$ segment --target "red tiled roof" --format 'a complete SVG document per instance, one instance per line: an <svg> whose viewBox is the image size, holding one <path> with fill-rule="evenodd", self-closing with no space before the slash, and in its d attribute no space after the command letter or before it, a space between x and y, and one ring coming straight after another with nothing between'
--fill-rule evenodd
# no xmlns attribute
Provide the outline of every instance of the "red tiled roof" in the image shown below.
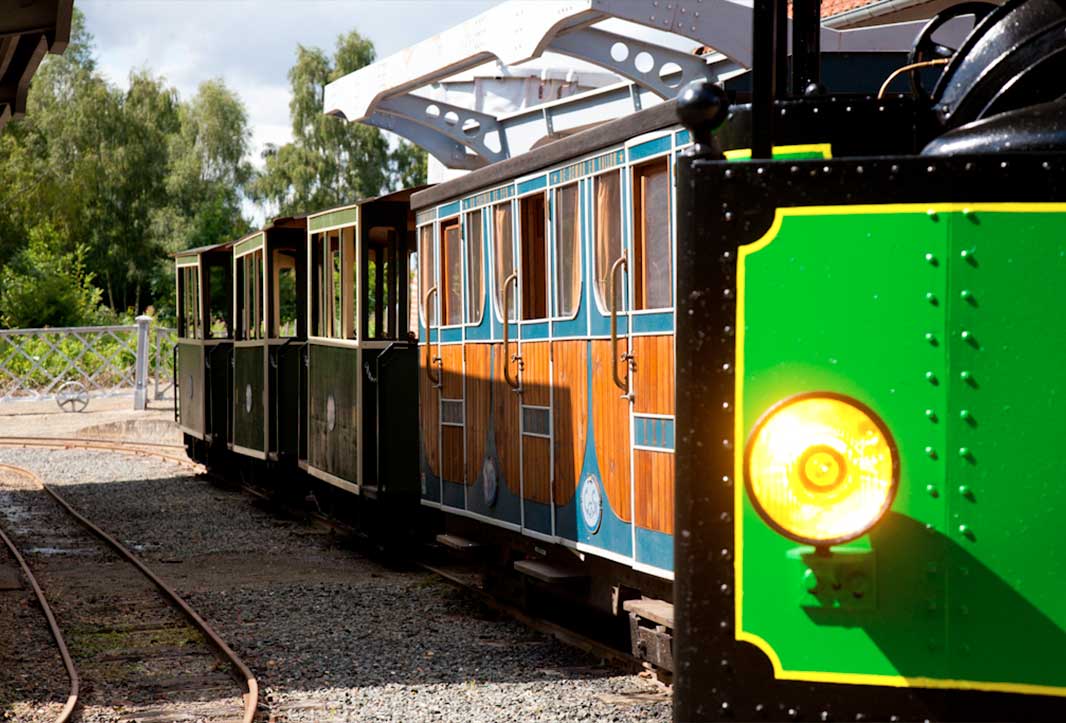
<svg viewBox="0 0 1066 723"><path fill-rule="evenodd" d="M821 17L826 18L853 10L882 2L884 0L822 0L821 11Z"/></svg>

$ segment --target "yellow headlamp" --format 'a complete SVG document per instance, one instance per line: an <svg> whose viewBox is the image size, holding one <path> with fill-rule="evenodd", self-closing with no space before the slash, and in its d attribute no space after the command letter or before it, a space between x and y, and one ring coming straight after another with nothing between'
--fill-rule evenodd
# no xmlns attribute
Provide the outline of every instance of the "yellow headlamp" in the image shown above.
<svg viewBox="0 0 1066 723"><path fill-rule="evenodd" d="M897 448L886 426L871 409L851 398L828 392L817 392L786 398L769 409L756 424L746 446L744 464L745 482L750 499L761 516L771 527L789 538L819 547L843 543L863 535L889 510L900 480Z"/></svg>

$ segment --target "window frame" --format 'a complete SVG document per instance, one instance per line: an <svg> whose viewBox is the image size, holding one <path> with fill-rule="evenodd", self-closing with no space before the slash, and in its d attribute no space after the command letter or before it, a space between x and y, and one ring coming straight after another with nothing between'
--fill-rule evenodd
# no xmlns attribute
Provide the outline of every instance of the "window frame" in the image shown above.
<svg viewBox="0 0 1066 723"><path fill-rule="evenodd" d="M428 286L423 288L424 277L423 272L427 254L425 250L434 250L437 236L437 220L432 220L416 227L415 251L418 256L418 277L416 281L417 295L416 305L418 310L418 320L422 328L426 329L427 333L431 328L429 311L424 308L426 293L435 286L439 287L436 271L436 254L434 253L430 259L431 266L427 277ZM428 229L429 235L423 248L423 233Z"/></svg>
<svg viewBox="0 0 1066 723"><path fill-rule="evenodd" d="M591 295L598 310L602 316L610 317L612 312L608 307L607 299L601 299L596 277L597 269L597 249L598 229L596 197L597 193L596 180L614 174L618 182L618 215L619 243L622 257L628 252L626 233L625 194L625 172L632 166L627 162L599 173L587 175L590 187L591 204L590 223L590 257L589 271L591 275ZM624 280L620 291L628 297L630 283L629 279L632 275L627 267ZM628 298L624 298L617 313L626 314L630 313ZM605 271L609 277L612 262Z"/></svg>
<svg viewBox="0 0 1066 723"><path fill-rule="evenodd" d="M586 269L583 261L584 251L583 225L585 221L582 211L582 179L578 178L548 188L552 194L550 199L549 216L551 220L551 240L550 244L551 260L550 280L553 284L551 318L555 321L574 321L580 314L584 299ZM558 222L560 217L558 200L560 192L572 188L575 192L575 227L577 255L576 260L578 283L578 289L573 313L568 315L560 313L559 294L560 287L558 270L559 266L559 245Z"/></svg>
<svg viewBox="0 0 1066 723"><path fill-rule="evenodd" d="M676 305L676 260L674 230L675 226L674 209L675 198L674 177L674 166L670 153L662 153L642 158L626 165L629 171L630 225L630 240L633 254L628 263L632 266L627 274L629 278L629 314L658 314L672 312ZM646 274L646 241L643 237L643 229L639 231L642 254L638 270L637 257L638 221L644 222L643 216L637 208L638 193L637 188L638 173L641 168L665 161L667 183L666 187L667 199L666 217L667 221L667 243L669 247L670 267L670 277L669 284L671 303L667 306L637 309L637 287L638 271L642 274ZM639 197L643 200L643 189ZM642 289L646 296L646 288Z"/></svg>
<svg viewBox="0 0 1066 723"><path fill-rule="evenodd" d="M466 301L464 305L464 324L469 327L480 327L485 318L485 310L488 291L488 282L486 278L485 229L485 206L466 210L461 217L461 225ZM477 319L473 321L471 313L471 287L470 282L475 276L471 268L471 258L470 254L471 242L469 229L475 216L477 220L479 272L477 276L480 283L480 299L477 310Z"/></svg>
<svg viewBox="0 0 1066 723"><path fill-rule="evenodd" d="M265 253L266 242L264 237L263 242L251 249L233 257L233 265L234 341L250 341L261 342L267 340L266 317L267 304L266 293L267 286L265 276L266 272ZM257 253L259 258L258 271L254 276L254 281L251 293L247 288L249 274L245 270L250 262L254 265ZM249 333L252 316L244 313L250 305L257 312L255 336ZM238 313L238 301L240 301L240 313Z"/></svg>
<svg viewBox="0 0 1066 723"><path fill-rule="evenodd" d="M455 329L464 327L466 297L464 259L463 227L461 214L454 214L435 222L437 273L437 305L439 317L438 329ZM453 324L445 323L445 311L451 311L451 307L445 300L446 290L442 288L445 284L447 271L446 265L449 261L449 256L445 253L446 237L445 230L455 227L458 235L458 247L459 301L459 321Z"/></svg>
<svg viewBox="0 0 1066 723"><path fill-rule="evenodd" d="M337 345L354 346L360 342L359 321L361 306L359 294L361 284L359 269L359 224L344 223L312 230L308 225L306 258L307 268L306 316L307 326L307 339ZM341 286L339 333L320 334L315 321L323 320L332 328L336 310L331 307L328 316L322 302L333 298L334 286L332 255L330 251L330 234L337 234L340 257L339 279ZM318 277L319 271L316 256L316 243L324 274L328 279ZM346 237L346 231L351 233L350 239ZM345 210L349 207L329 211Z"/></svg>
<svg viewBox="0 0 1066 723"><path fill-rule="evenodd" d="M492 295L495 317L501 325L505 323L515 324L521 322L521 314L518 308L520 297L516 289L514 307L515 319L504 321L503 316L502 304L503 294L502 285L506 279L497 278L497 254L499 246L497 242L495 217L496 209L506 205L510 211L511 261L512 273L519 271L518 260L515 255L515 245L516 241L515 228L515 198L510 197L505 200L485 205L492 211L492 219L490 224L491 232L492 268L491 276L493 281Z"/></svg>
<svg viewBox="0 0 1066 723"><path fill-rule="evenodd" d="M550 204L550 187L545 186L513 198L512 215L512 232L514 260L514 270L518 272L518 283L516 287L516 320L512 323L531 324L545 323L552 319L551 295L551 238L549 228ZM544 264L544 277L545 315L527 319L524 300L527 279L524 261L524 251L525 245L523 220L524 202L537 195L541 198L544 212L541 219L542 223ZM521 183L523 179L518 179L515 184Z"/></svg>

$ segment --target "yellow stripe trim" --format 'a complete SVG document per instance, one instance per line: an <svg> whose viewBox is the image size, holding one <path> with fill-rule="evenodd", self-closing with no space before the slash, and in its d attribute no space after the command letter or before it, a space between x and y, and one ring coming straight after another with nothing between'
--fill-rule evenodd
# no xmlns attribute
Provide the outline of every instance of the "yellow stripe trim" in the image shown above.
<svg viewBox="0 0 1066 723"><path fill-rule="evenodd" d="M734 612L736 640L752 644L765 654L772 665L775 679L812 682L988 691L1066 697L1066 686L1053 686L1018 683L852 673L791 670L784 669L779 656L767 640L743 629L743 508L744 496L743 455L745 434L743 407L746 259L771 244L779 234L785 217L875 214L984 212L989 213L1066 213L1066 203L1051 202L1043 203L1008 202L1004 203L945 203L867 204L777 208L773 222L765 234L754 242L738 248L737 271L737 300L735 369L734 478L734 563L735 595Z"/></svg>
<svg viewBox="0 0 1066 723"><path fill-rule="evenodd" d="M804 153L820 153L823 159L832 159L832 148L830 143L822 143L820 144L802 144L775 146L772 149L772 153L775 157L778 155L786 155ZM728 150L723 154L727 160L743 160L750 159L751 155L751 148L742 148L738 149Z"/></svg>

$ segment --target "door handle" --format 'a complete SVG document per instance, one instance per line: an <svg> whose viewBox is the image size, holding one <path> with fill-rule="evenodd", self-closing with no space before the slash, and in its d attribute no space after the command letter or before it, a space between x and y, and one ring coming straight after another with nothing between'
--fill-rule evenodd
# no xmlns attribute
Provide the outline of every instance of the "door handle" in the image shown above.
<svg viewBox="0 0 1066 723"><path fill-rule="evenodd" d="M427 377L432 383L434 387L441 388L440 373L434 373L433 367L439 364L441 360L440 356L432 357L432 346L431 333L432 329L430 300L438 291L437 286L433 286L425 293L423 307L426 320L427 336L427 341L425 349L425 370Z"/></svg>
<svg viewBox="0 0 1066 723"><path fill-rule="evenodd" d="M624 252L613 264L609 273L609 280L610 336L612 376L614 382L623 392L622 398L631 399L629 380L629 367L632 357L628 351L618 354L618 347L619 339L617 331L619 296L616 290L618 283L619 271L627 268L627 260ZM626 372L624 378L619 375L618 368L618 360L626 363Z"/></svg>
<svg viewBox="0 0 1066 723"><path fill-rule="evenodd" d="M509 357L509 335L510 297L508 290L512 283L517 284L517 272L513 272L505 281L503 287L503 331L504 375L506 383L516 392L521 392L520 382L511 376L510 364L513 360L521 370L521 356L517 353Z"/></svg>

